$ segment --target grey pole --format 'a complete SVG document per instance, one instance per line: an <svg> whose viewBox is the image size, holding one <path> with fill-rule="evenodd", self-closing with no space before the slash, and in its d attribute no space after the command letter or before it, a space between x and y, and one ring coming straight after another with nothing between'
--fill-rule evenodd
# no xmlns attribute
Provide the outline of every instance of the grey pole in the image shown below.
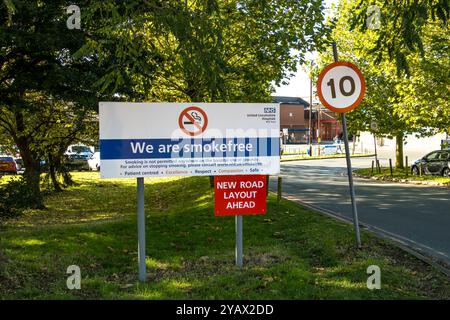
<svg viewBox="0 0 450 320"><path fill-rule="evenodd" d="M139 275L139 282L146 282L146 260L145 247L146 243L145 238L145 221L144 198L144 178L140 177L141 178L137 178L137 212L138 234L138 253Z"/></svg>
<svg viewBox="0 0 450 320"><path fill-rule="evenodd" d="M346 118L345 113L341 113L342 122L346 155L347 169L350 191L351 201L352 205L353 221L356 235L356 239L358 248L362 247L361 246L361 241L360 234L358 217L356 201L355 196L355 192L353 180L351 163L349 147L348 138ZM333 42L333 55L336 63L338 59L337 47L335 42Z"/></svg>
<svg viewBox="0 0 450 320"><path fill-rule="evenodd" d="M377 164L377 159L378 161L377 156L377 148L376 135L377 134L373 133L374 138L374 142L375 156L375 164Z"/></svg>
<svg viewBox="0 0 450 320"><path fill-rule="evenodd" d="M238 267L242 267L243 265L243 220L242 215L237 215L235 216L236 230L236 249L235 253L236 257L236 266Z"/></svg>
<svg viewBox="0 0 450 320"><path fill-rule="evenodd" d="M351 163L350 156L348 138L347 127L345 113L342 113L342 119L344 138L345 150L346 154L347 170L350 189L351 202L352 204L353 221L356 234L356 238L357 244L360 249L361 243L359 225L357 209L356 201L355 196L355 192L353 180Z"/></svg>
<svg viewBox="0 0 450 320"><path fill-rule="evenodd" d="M313 80L312 76L313 60L311 63L310 83L310 98L309 117L309 143L310 155L312 158L312 127L311 129L312 123L312 116L313 94Z"/></svg>

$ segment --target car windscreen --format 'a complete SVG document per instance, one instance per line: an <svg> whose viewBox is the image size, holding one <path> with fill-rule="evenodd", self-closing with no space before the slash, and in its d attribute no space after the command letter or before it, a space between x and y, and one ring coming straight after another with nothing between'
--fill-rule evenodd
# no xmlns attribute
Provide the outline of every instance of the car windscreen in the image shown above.
<svg viewBox="0 0 450 320"><path fill-rule="evenodd" d="M450 154L445 152L441 152L439 156L439 159L444 161L449 159L449 156Z"/></svg>
<svg viewBox="0 0 450 320"><path fill-rule="evenodd" d="M91 152L89 148L85 146L73 146L72 149L72 151L76 153Z"/></svg>
<svg viewBox="0 0 450 320"><path fill-rule="evenodd" d="M428 161L434 160L438 159L439 155L439 153L437 152L433 152L429 154L424 158Z"/></svg>

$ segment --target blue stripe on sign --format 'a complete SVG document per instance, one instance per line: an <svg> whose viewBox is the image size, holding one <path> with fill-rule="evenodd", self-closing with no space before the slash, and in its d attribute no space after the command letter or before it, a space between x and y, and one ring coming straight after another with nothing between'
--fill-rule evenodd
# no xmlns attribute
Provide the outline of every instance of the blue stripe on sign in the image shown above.
<svg viewBox="0 0 450 320"><path fill-rule="evenodd" d="M149 159L153 158L157 159L184 158L215 158L238 157L267 156L279 156L279 138L267 138L209 138L197 139L193 138L183 139L100 139L100 151L101 159L105 160L124 159Z"/></svg>

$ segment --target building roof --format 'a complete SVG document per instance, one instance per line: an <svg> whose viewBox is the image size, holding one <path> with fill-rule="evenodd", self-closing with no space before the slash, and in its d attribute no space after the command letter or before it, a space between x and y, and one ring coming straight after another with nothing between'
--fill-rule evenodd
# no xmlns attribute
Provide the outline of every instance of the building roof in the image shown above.
<svg viewBox="0 0 450 320"><path fill-rule="evenodd" d="M294 105L298 105L300 104L306 106L304 107L309 107L309 103L307 102L303 99L299 97L278 96L277 96L272 96L273 102L275 103L290 104Z"/></svg>

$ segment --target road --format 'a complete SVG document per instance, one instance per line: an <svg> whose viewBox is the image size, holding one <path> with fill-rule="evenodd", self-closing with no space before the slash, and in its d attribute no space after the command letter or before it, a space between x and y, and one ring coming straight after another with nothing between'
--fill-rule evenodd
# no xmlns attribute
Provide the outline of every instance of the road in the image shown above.
<svg viewBox="0 0 450 320"><path fill-rule="evenodd" d="M356 197L360 222L376 228L383 233L392 236L426 254L445 262L450 265L450 189L446 188L394 183L387 183L355 178ZM281 172L283 179L283 195L300 200L306 203L332 212L350 219L352 215L345 158L343 159L309 160L286 162L282 163ZM367 167L371 165L372 158L352 158L352 168ZM276 179L271 179L270 188L276 190Z"/></svg>

